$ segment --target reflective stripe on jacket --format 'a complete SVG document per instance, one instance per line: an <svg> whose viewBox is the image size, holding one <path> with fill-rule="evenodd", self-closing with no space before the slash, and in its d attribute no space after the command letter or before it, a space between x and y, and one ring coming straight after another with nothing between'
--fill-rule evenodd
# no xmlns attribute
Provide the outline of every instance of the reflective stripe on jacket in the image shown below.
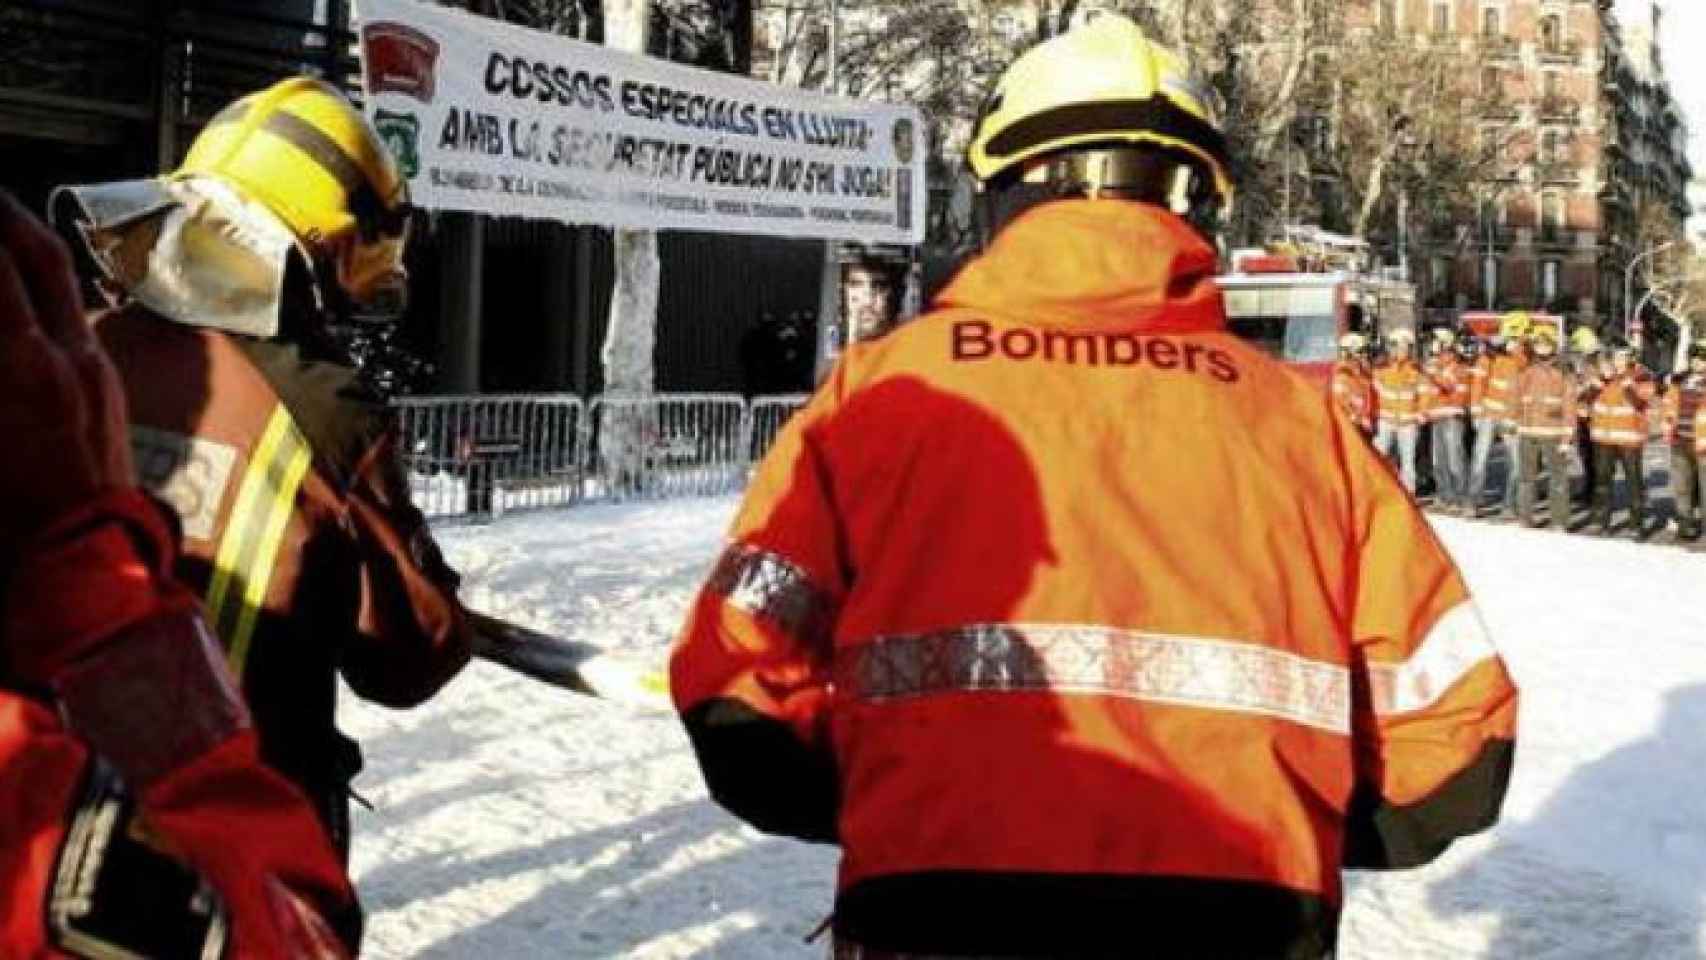
<svg viewBox="0 0 1706 960"><path fill-rule="evenodd" d="M1565 438L1575 434L1577 412L1577 386L1573 377L1554 360L1535 362L1524 370L1518 380L1516 401L1518 434L1527 437Z"/></svg>
<svg viewBox="0 0 1706 960"><path fill-rule="evenodd" d="M1399 425L1414 425L1421 421L1423 397L1422 392L1423 373L1416 363L1406 358L1386 363L1376 368L1374 377L1378 400L1378 417L1381 422Z"/></svg>
<svg viewBox="0 0 1706 960"><path fill-rule="evenodd" d="M1590 411L1590 430L1593 442L1623 448L1644 447L1650 436L1648 412L1655 394L1655 388L1650 378L1632 373L1616 377L1600 386L1593 396Z"/></svg>
<svg viewBox="0 0 1706 960"><path fill-rule="evenodd" d="M1027 212L957 276L931 313L847 354L761 464L730 532L730 545L692 608L672 658L670 684L714 798L762 830L841 844L835 935L883 951L944 954L1129 955L1136 947L1159 956L1319 956L1333 947L1342 895L1340 868L1418 865L1496 818L1512 755L1517 696L1458 572L1391 470L1322 393L1226 331L1213 251L1179 219L1151 207L1115 201L1057 201Z"/></svg>
<svg viewBox="0 0 1706 960"><path fill-rule="evenodd" d="M1666 442L1675 447L1692 448L1699 453L1706 454L1706 376L1689 374L1674 384L1664 397L1662 412L1662 421Z"/></svg>

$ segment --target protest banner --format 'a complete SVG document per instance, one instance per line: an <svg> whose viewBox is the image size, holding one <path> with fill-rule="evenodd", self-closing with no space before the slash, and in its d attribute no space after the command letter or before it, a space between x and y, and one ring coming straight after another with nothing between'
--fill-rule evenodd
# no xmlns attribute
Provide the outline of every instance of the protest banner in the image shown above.
<svg viewBox="0 0 1706 960"><path fill-rule="evenodd" d="M916 108L825 95L677 65L411 0L358 0L367 113L400 162L415 204L429 208L654 230L688 230L915 244L923 241L926 199L922 126Z"/></svg>

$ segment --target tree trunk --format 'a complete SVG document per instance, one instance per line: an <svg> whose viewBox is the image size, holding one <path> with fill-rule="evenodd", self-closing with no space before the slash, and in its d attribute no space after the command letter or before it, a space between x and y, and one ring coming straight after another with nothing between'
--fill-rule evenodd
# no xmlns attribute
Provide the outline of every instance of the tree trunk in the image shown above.
<svg viewBox="0 0 1706 960"><path fill-rule="evenodd" d="M614 241L614 287L606 338L602 349L605 394L645 398L654 391L654 365L660 265L655 231L616 229ZM599 436L607 482L624 489L638 484L648 417L645 411L609 408ZM604 9L606 43L613 48L638 53L646 51L650 9L649 0L605 0Z"/></svg>

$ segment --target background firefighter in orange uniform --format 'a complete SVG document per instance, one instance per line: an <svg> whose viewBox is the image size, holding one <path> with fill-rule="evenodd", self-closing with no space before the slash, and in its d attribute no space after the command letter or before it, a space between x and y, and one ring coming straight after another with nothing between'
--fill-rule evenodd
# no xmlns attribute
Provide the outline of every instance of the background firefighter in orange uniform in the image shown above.
<svg viewBox="0 0 1706 960"><path fill-rule="evenodd" d="M1687 371L1675 379L1664 398L1662 420L1665 438L1671 449L1671 477L1678 525L1677 538L1691 542L1701 537L1701 502L1703 493L1701 467L1706 455L1706 343L1696 342L1689 346Z"/></svg>
<svg viewBox="0 0 1706 960"><path fill-rule="evenodd" d="M181 169L168 177L63 189L52 200L57 218L117 300L96 324L125 384L140 480L179 512L185 541L180 573L199 594L252 710L264 759L309 794L334 845L348 851L348 782L361 764L357 747L337 730L334 717L339 673L359 696L396 708L421 703L455 675L469 659L470 627L455 594L456 576L443 562L397 464L395 421L330 335L330 323L396 318L407 291L401 260L409 219L405 183L373 128L336 90L318 81L296 77L238 101L214 117L192 145Z"/></svg>
<svg viewBox="0 0 1706 960"><path fill-rule="evenodd" d="M1424 400L1421 390L1423 374L1415 359L1415 336L1412 330L1400 328L1387 335L1388 353L1386 361L1375 368L1374 379L1378 402L1378 429L1375 445L1380 452L1397 464L1406 490L1414 494L1417 488L1416 456Z"/></svg>
<svg viewBox="0 0 1706 960"><path fill-rule="evenodd" d="M0 957L21 958L84 956L336 958L344 952L328 923L353 920L353 894L305 799L259 760L249 717L192 598L169 572L176 545L162 510L134 488L120 385L84 322L67 250L0 192L0 432L30 455L0 476L0 710ZM74 815L87 792L115 773L134 785L146 836L103 836L96 817ZM128 857L145 844L170 847L191 866L140 878L128 870ZM177 914L172 927L149 923L156 911Z"/></svg>
<svg viewBox="0 0 1706 960"><path fill-rule="evenodd" d="M1213 248L1199 231L1229 199L1222 138L1185 66L1123 17L1107 16L1029 51L1005 74L978 127L969 156L995 236L920 319L848 353L765 459L672 657L672 689L714 799L761 829L842 847L832 932L841 955L1320 957L1334 949L1344 868L1418 865L1496 818L1512 760L1517 696L1457 570L1391 472L1327 398L1227 331ZM1080 76L1100 80L1088 100Z"/></svg>
<svg viewBox="0 0 1706 960"><path fill-rule="evenodd" d="M1339 340L1340 355L1333 372L1332 391L1335 400L1351 422L1366 436L1372 439L1378 403L1368 362L1368 343L1365 336L1355 333L1347 333Z"/></svg>
<svg viewBox="0 0 1706 960"><path fill-rule="evenodd" d="M1493 344L1493 356L1488 366L1485 388L1479 399L1480 412L1477 416L1477 436L1470 469L1470 492L1478 505L1485 492L1487 470L1495 443L1503 447L1506 461L1504 490L1502 500L1503 513L1515 517L1517 507L1516 499L1520 460L1520 439L1516 427L1516 385L1527 364L1525 341L1528 331L1528 322L1525 315L1512 315L1505 319Z"/></svg>
<svg viewBox="0 0 1706 960"><path fill-rule="evenodd" d="M1424 416L1430 426L1436 503L1441 511L1470 513L1467 491L1468 480L1465 459L1465 424L1471 397L1472 375L1469 367L1461 362L1456 350L1457 338L1453 331L1442 328L1434 330L1433 351L1422 384Z"/></svg>
<svg viewBox="0 0 1706 960"><path fill-rule="evenodd" d="M1650 376L1635 361L1635 350L1626 342L1618 340L1612 343L1591 402L1590 427L1595 450L1594 465L1597 475L1592 503L1593 521L1600 535L1609 535L1616 474L1619 467L1630 492L1629 529L1636 540L1646 539L1646 485L1644 471L1644 455L1651 431L1649 413L1656 400L1656 386Z"/></svg>
<svg viewBox="0 0 1706 960"><path fill-rule="evenodd" d="M1518 379L1516 405L1521 448L1518 497L1518 516L1526 526L1539 526L1532 513L1541 471L1545 471L1550 487L1551 522L1554 530L1567 531L1571 522L1570 501L1569 458L1576 426L1579 386L1574 375L1560 361L1558 340L1550 327L1534 329L1530 341L1532 361Z"/></svg>

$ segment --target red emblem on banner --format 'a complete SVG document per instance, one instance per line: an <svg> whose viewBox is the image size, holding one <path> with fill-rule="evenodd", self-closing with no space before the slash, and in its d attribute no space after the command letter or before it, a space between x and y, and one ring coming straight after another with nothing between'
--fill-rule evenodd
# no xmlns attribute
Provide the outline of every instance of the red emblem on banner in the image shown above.
<svg viewBox="0 0 1706 960"><path fill-rule="evenodd" d="M394 22L375 22L362 29L367 93L372 94L392 92L409 96L426 103L431 103L435 93L437 61L440 47L435 40L414 28Z"/></svg>

